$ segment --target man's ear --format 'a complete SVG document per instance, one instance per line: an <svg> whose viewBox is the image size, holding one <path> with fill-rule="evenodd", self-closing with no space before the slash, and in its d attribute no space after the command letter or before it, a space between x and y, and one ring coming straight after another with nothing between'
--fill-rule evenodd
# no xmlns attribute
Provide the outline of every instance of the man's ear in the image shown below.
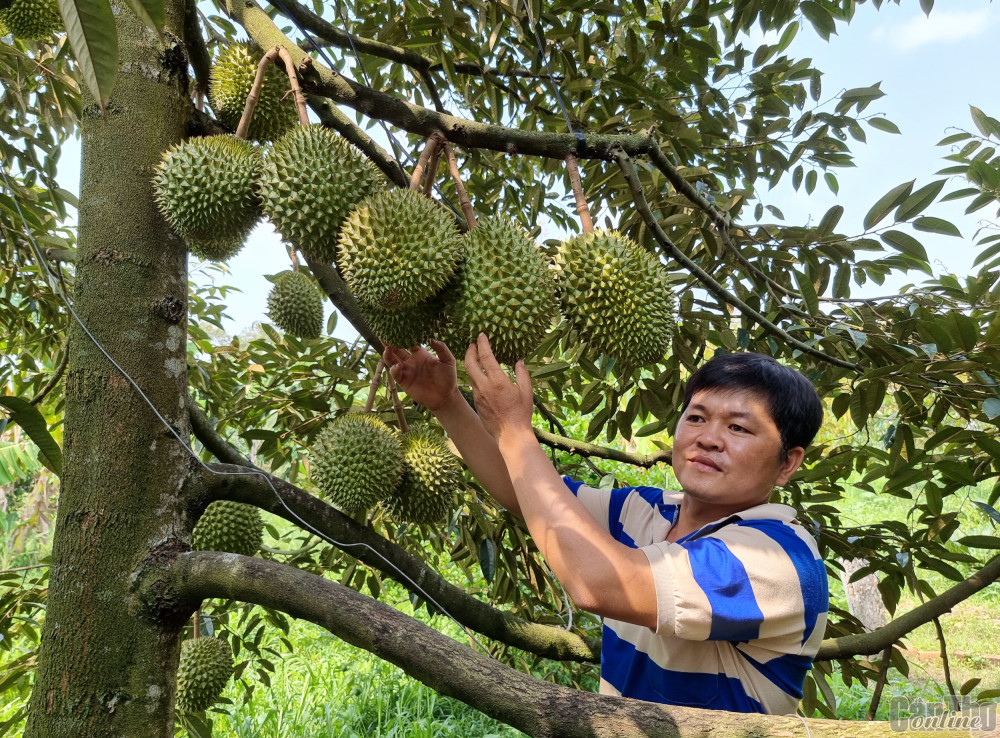
<svg viewBox="0 0 1000 738"><path fill-rule="evenodd" d="M805 449L802 447L794 447L788 450L786 457L780 466L778 475L775 481L775 486L783 486L801 465L804 459Z"/></svg>

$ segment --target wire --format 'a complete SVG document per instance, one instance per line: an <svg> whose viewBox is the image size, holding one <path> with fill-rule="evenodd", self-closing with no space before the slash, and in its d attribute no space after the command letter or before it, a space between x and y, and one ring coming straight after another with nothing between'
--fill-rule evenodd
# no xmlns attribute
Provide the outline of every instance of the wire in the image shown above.
<svg viewBox="0 0 1000 738"><path fill-rule="evenodd" d="M563 114L569 131L577 135L579 140L583 135L583 132L575 130L560 90L555 81L546 48L544 40L538 29L538 22L532 22L531 15L531 11L527 0L523 0L523 4L533 33L548 74L548 80L556 96L558 104Z"/></svg>
<svg viewBox="0 0 1000 738"><path fill-rule="evenodd" d="M84 332L98 349L124 377L132 386L169 432L202 467L211 473L223 476L259 476L264 479L283 508L305 529L339 548L361 547L369 550L394 570L429 602L459 626L476 645L489 655L489 651L464 624L460 622L395 564L370 545L363 542L340 542L318 530L291 509L271 481L269 475L257 468L243 472L224 472L213 469L202 461L198 455L163 416L133 378L110 354L94 336L74 309L69 298L62 289L44 257L27 222L14 189L6 172L6 166L0 166L0 172L23 225L23 229L49 285L66 306L68 310Z"/></svg>

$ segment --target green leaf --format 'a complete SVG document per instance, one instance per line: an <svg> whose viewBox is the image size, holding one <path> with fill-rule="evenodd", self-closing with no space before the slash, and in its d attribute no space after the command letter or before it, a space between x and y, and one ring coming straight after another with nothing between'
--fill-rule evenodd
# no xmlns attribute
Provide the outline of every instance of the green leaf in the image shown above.
<svg viewBox="0 0 1000 738"><path fill-rule="evenodd" d="M918 230L952 236L961 237L961 233L957 227L951 223L940 218L924 216L916 219L913 223L913 227Z"/></svg>
<svg viewBox="0 0 1000 738"><path fill-rule="evenodd" d="M922 10L925 14L929 16L934 4L934 0L920 0L920 6Z"/></svg>
<svg viewBox="0 0 1000 738"><path fill-rule="evenodd" d="M18 424L27 434L39 449L39 460L51 471L57 475L61 475L62 454L61 449L49 432L46 421L37 408L24 399L11 396L2 396L0 400L0 407L4 407L10 415L10 419Z"/></svg>
<svg viewBox="0 0 1000 738"><path fill-rule="evenodd" d="M114 17L108 0L57 0L67 30L67 34L85 84L102 109L105 109L116 80L118 69L118 40Z"/></svg>
<svg viewBox="0 0 1000 738"><path fill-rule="evenodd" d="M925 262L929 259L925 249L917 239L906 233L894 230L890 230L881 234L881 239L890 246L907 255Z"/></svg>
<svg viewBox="0 0 1000 738"><path fill-rule="evenodd" d="M977 505L995 524L1000 524L1000 511L998 511L993 506L981 501L973 501L973 504Z"/></svg>
<svg viewBox="0 0 1000 738"><path fill-rule="evenodd" d="M825 40L829 40L829 36L836 33L836 27L834 19L828 10L818 3L811 0L807 0L800 4L799 8L805 17L812 25L818 34Z"/></svg>
<svg viewBox="0 0 1000 738"><path fill-rule="evenodd" d="M807 308L811 314L817 314L819 311L818 297L811 278L806 274L795 271L793 274Z"/></svg>
<svg viewBox="0 0 1000 738"><path fill-rule="evenodd" d="M145 25L159 33L162 31L165 21L165 12L162 0L124 0L130 8Z"/></svg>
<svg viewBox="0 0 1000 738"><path fill-rule="evenodd" d="M884 118L874 117L867 120L868 124L874 128L888 133L899 134L901 133L898 127L892 122Z"/></svg>
<svg viewBox="0 0 1000 738"><path fill-rule="evenodd" d="M925 186L919 189L906 198L899 207L895 215L896 221L903 221L908 220L914 217L924 210L933 202L944 187L945 181L942 179Z"/></svg>
<svg viewBox="0 0 1000 738"><path fill-rule="evenodd" d="M973 120L977 127L984 136L995 136L1000 137L1000 121L987 115L979 108L970 105L970 109Z"/></svg>
<svg viewBox="0 0 1000 738"><path fill-rule="evenodd" d="M832 232L837 225L844 212L844 207L837 205L830 208L823 217L818 226L818 232L820 236L825 236Z"/></svg>
<svg viewBox="0 0 1000 738"><path fill-rule="evenodd" d="M981 535L967 536L957 541L961 545L971 548L1000 549L1000 537Z"/></svg>
<svg viewBox="0 0 1000 738"><path fill-rule="evenodd" d="M982 407L983 412L985 413L988 419L992 420L1000 416L1000 399L994 398L989 398L983 402Z"/></svg>
<svg viewBox="0 0 1000 738"><path fill-rule="evenodd" d="M864 219L864 226L865 230L869 230L888 215L891 211L900 205L909 195L915 180L898 185L881 197L866 215Z"/></svg>
<svg viewBox="0 0 1000 738"><path fill-rule="evenodd" d="M496 569L496 547L493 541L486 537L480 544L478 548L478 556L480 565L484 578L487 583L491 583L494 577Z"/></svg>

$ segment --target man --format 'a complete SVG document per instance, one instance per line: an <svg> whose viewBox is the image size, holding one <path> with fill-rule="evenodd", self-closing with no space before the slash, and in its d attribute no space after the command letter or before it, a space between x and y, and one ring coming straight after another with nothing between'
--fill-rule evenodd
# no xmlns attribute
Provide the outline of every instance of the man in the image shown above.
<svg viewBox="0 0 1000 738"><path fill-rule="evenodd" d="M515 367L516 385L493 357L487 338L481 335L464 357L477 407L473 410L458 390L455 359L442 342L431 342L437 357L425 350L387 348L384 358L399 386L436 415L474 474L498 502L523 518L546 561L577 606L604 617L601 676L601 692L678 705L746 712L792 713L801 697L804 680L823 635L828 604L826 570L811 536L797 523L791 507L768 503L774 487L784 485L797 469L822 420L822 407L815 389L804 376L766 356L743 353L718 356L695 371L688 383L671 458L681 494L645 487L601 491L560 477L535 439L531 424L533 398L529 374L521 361Z"/></svg>

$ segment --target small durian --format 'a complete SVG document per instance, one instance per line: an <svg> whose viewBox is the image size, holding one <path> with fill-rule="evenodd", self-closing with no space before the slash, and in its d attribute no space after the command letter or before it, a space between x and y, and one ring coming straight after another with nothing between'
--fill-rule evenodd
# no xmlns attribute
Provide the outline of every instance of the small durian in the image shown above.
<svg viewBox="0 0 1000 738"><path fill-rule="evenodd" d="M407 309L392 314L372 309L359 302L359 308L362 316L382 342L389 345L406 348L427 343L433 338L437 338L442 331L445 320L445 312L449 291Z"/></svg>
<svg viewBox="0 0 1000 738"><path fill-rule="evenodd" d="M154 176L155 197L159 208L174 229L188 244L192 252L201 258L216 261L226 260L237 253L260 218L261 212L255 189L263 161L258 148L252 144L229 135L217 135L208 137L188 139L165 152Z"/></svg>
<svg viewBox="0 0 1000 738"><path fill-rule="evenodd" d="M334 505L352 514L372 507L392 492L399 484L403 470L403 449L399 434L371 414L352 413L342 416L326 426L317 434L310 457L313 481Z"/></svg>
<svg viewBox="0 0 1000 738"><path fill-rule="evenodd" d="M395 491L382 503L395 521L419 524L438 522L456 508L457 494L461 477L461 466L456 456L449 450L443 437L433 430L426 428L415 428L402 436L405 463L402 481Z"/></svg>
<svg viewBox="0 0 1000 738"><path fill-rule="evenodd" d="M220 499L209 504L192 532L191 544L193 549L203 551L222 551L248 556L254 556L261 546L263 531L263 522L258 508L251 505Z"/></svg>
<svg viewBox="0 0 1000 738"><path fill-rule="evenodd" d="M465 348L482 332L489 338L493 353L499 362L512 365L519 359L526 358L542 341L558 314L555 277L544 256L522 227L509 218L490 217L480 220L477 226L464 235L464 260L454 299L449 305L449 313L456 325L455 340Z"/></svg>
<svg viewBox="0 0 1000 738"><path fill-rule="evenodd" d="M182 641L177 677L176 709L186 712L202 712L217 702L233 672L233 658L231 646L224 640L213 637L202 637Z"/></svg>
<svg viewBox="0 0 1000 738"><path fill-rule="evenodd" d="M247 98L252 88L262 54L243 43L231 43L223 48L211 69L210 75L209 96L210 103L218 118L224 125L235 131L242 116ZM267 70L251 120L247 135L248 139L263 143L277 140L297 123L297 115L292 97L286 94L289 89L288 76L278 67L272 64Z"/></svg>
<svg viewBox="0 0 1000 738"><path fill-rule="evenodd" d="M602 354L614 358L624 372L662 359L669 346L675 322L674 301L666 270L659 260L629 239L614 231L598 231L570 238L561 244L556 255L561 306L564 316L586 344Z"/></svg>
<svg viewBox="0 0 1000 738"><path fill-rule="evenodd" d="M339 239L337 256L338 264L351 291L367 307L387 313L398 312L415 306L441 292L455 274L462 252L462 239L452 215L420 193L412 190L394 189L375 194L353 209L344 221Z"/></svg>
<svg viewBox="0 0 1000 738"><path fill-rule="evenodd" d="M300 271L287 271L278 276L268 296L268 315L274 323L286 333L302 338L311 339L319 337L322 331L323 317L323 296L317 286L309 276Z"/></svg>
<svg viewBox="0 0 1000 738"><path fill-rule="evenodd" d="M330 130L319 125L297 126L274 144L268 152L259 188L265 214L286 242L305 251L324 264L331 264L335 257L341 224L348 213L357 203L384 188L384 179L377 169L357 149Z"/></svg>
<svg viewBox="0 0 1000 738"><path fill-rule="evenodd" d="M63 27L62 18L56 0L13 0L9 7L0 13L0 22L4 27L0 32L0 36L10 35L21 40L42 40L50 37Z"/></svg>

